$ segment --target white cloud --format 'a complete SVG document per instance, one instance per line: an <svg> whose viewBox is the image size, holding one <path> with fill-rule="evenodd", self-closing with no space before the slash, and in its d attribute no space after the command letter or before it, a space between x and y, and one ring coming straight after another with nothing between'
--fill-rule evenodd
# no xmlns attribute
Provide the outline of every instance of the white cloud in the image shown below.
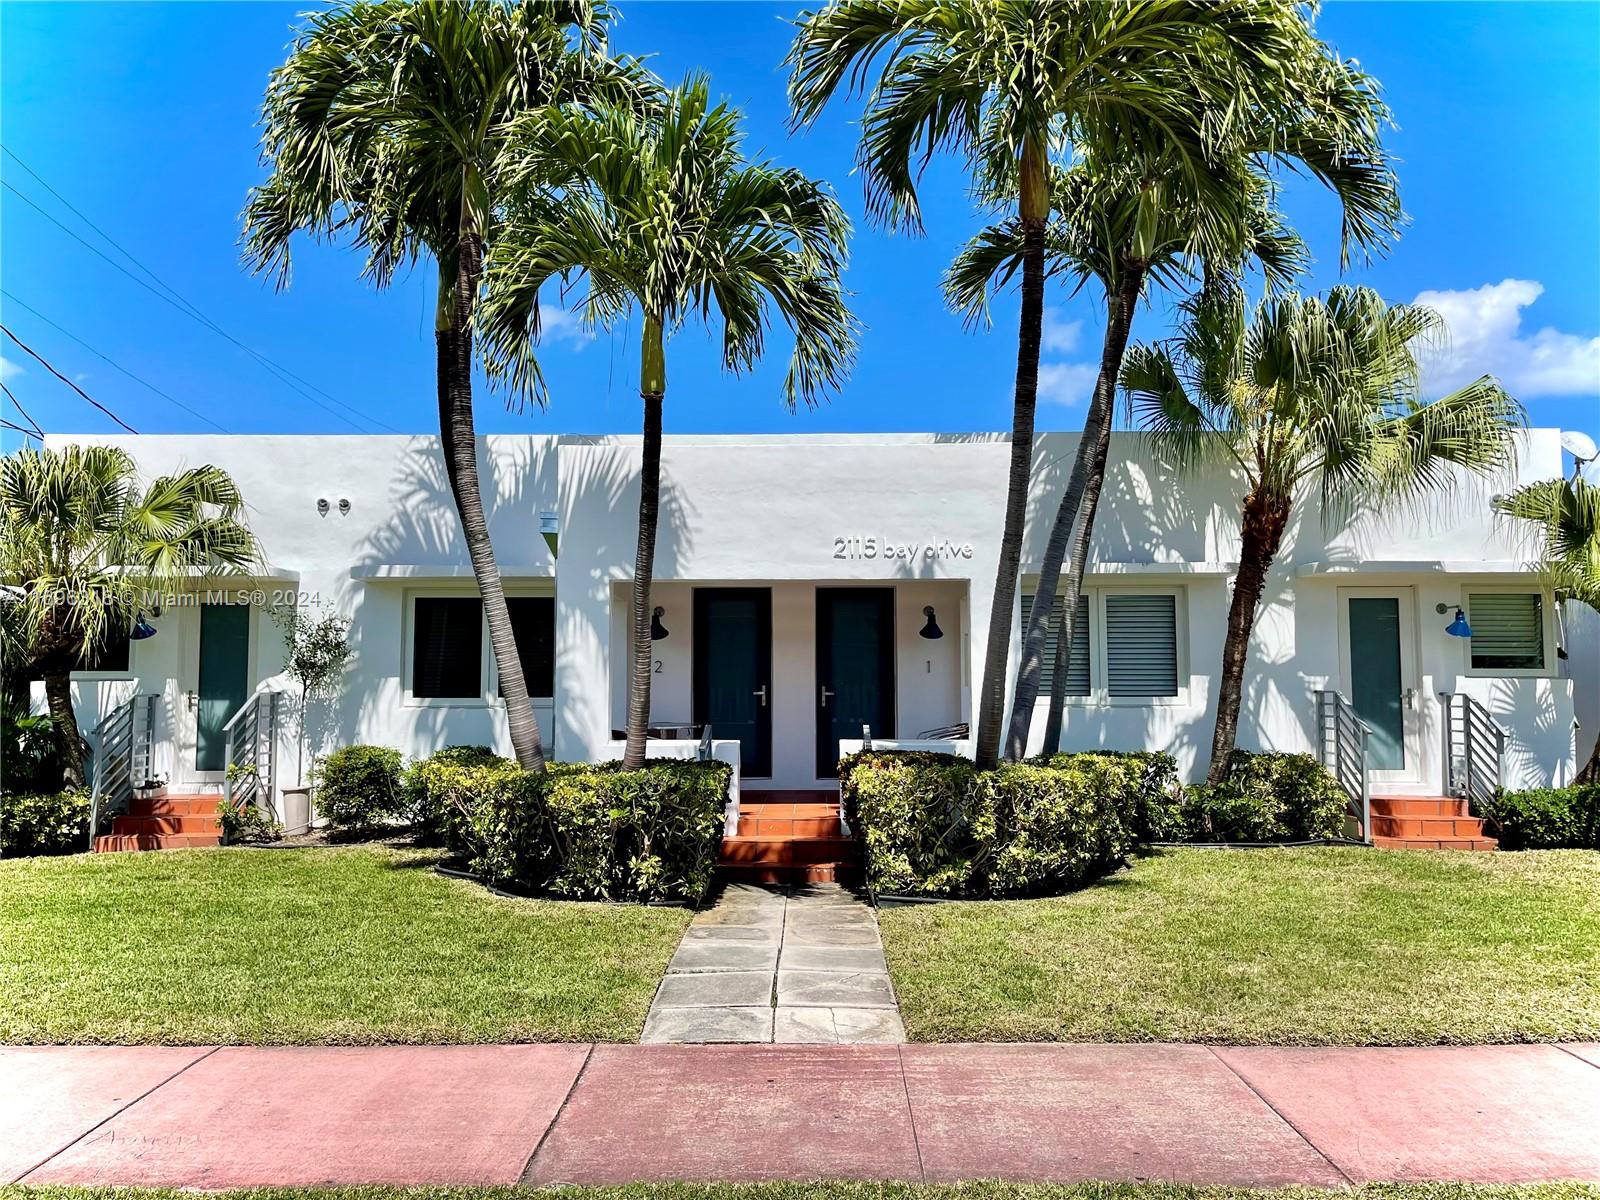
<svg viewBox="0 0 1600 1200"><path fill-rule="evenodd" d="M557 304L546 301L540 307L541 334L540 339L541 345L565 341L579 348L594 340L596 335L593 329L585 328L579 315Z"/></svg>
<svg viewBox="0 0 1600 1200"><path fill-rule="evenodd" d="M0 382L7 382L26 373L25 369L19 364L0 355Z"/></svg>
<svg viewBox="0 0 1600 1200"><path fill-rule="evenodd" d="M1586 337L1546 327L1527 335L1522 331L1522 310L1535 302L1545 289L1537 281L1508 279L1499 283L1463 290L1425 290L1417 295L1415 302L1438 310L1449 326L1448 344L1423 355L1425 384L1429 394L1444 393L1488 373L1499 379L1513 395L1523 400L1543 396L1600 394L1600 337Z"/></svg>
<svg viewBox="0 0 1600 1200"><path fill-rule="evenodd" d="M1042 363L1039 368L1038 383L1038 397L1045 402L1070 406L1088 400L1091 396L1099 374L1098 365L1090 363Z"/></svg>
<svg viewBox="0 0 1600 1200"><path fill-rule="evenodd" d="M1044 311L1042 341L1043 350L1047 352L1070 353L1077 349L1082 336L1083 324L1082 320L1063 321L1059 307L1047 306Z"/></svg>

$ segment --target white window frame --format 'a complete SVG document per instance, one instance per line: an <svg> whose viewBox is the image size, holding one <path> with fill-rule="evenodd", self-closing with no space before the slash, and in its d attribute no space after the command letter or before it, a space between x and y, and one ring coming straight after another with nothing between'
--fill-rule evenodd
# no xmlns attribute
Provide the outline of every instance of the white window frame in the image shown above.
<svg viewBox="0 0 1600 1200"><path fill-rule="evenodd" d="M489 637L485 618L484 638L483 643L484 655L487 660L487 697L490 707L504 707L505 700L500 694L498 667ZM522 585L505 588L505 594L508 600L514 598L542 598L555 599L555 589L552 583L545 585ZM529 695L534 705L554 703L554 696ZM408 685L411 676L407 674Z"/></svg>
<svg viewBox="0 0 1600 1200"><path fill-rule="evenodd" d="M490 685L490 666L493 656L489 641L487 625L481 610L481 597L475 588L451 587L407 589L404 594L404 618L402 622L403 654L403 705L412 708L488 708L502 702ZM418 697L411 691L414 678L416 600L425 599L476 599L480 601L480 629L479 694L475 697Z"/></svg>
<svg viewBox="0 0 1600 1200"><path fill-rule="evenodd" d="M1086 695L1064 697L1064 706L1084 709L1186 707L1190 705L1187 588L1181 585L1131 584L1094 584L1081 589L1088 600L1090 619L1090 688ZM1109 689L1107 664L1105 599L1117 595L1140 596L1171 596L1174 602L1177 679L1177 694L1170 696L1111 696ZM1035 704L1048 704L1049 692L1042 692Z"/></svg>
<svg viewBox="0 0 1600 1200"><path fill-rule="evenodd" d="M1460 673L1469 678L1505 679L1510 678L1557 678L1555 602L1550 590L1536 584L1519 586L1499 584L1477 586L1463 583L1460 595L1460 606L1470 619L1470 596L1475 595L1538 595L1541 599L1541 625L1543 668L1478 668L1473 666L1471 638L1450 638L1461 643L1462 667Z"/></svg>

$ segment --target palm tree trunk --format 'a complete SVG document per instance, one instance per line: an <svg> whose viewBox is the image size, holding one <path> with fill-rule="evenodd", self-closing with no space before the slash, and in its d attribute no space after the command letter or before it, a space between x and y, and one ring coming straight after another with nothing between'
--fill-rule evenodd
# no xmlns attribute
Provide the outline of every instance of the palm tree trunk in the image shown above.
<svg viewBox="0 0 1600 1200"><path fill-rule="evenodd" d="M1244 673L1253 625L1269 569L1280 547L1290 510L1290 499L1257 489L1245 497L1239 566L1235 579L1222 655L1216 722L1207 783L1218 784L1225 778L1230 757L1236 745Z"/></svg>
<svg viewBox="0 0 1600 1200"><path fill-rule="evenodd" d="M438 405L445 466L483 606L506 709L511 740L517 761L526 769L542 773L545 769L540 733L522 669L503 588L488 531L478 477L472 398L472 311L481 271L481 246L476 236L462 236L453 274L441 263L439 316L436 329Z"/></svg>
<svg viewBox="0 0 1600 1200"><path fill-rule="evenodd" d="M63 783L66 788L82 788L86 782L82 740L72 704L70 674L53 672L44 676L45 692L63 768Z"/></svg>
<svg viewBox="0 0 1600 1200"><path fill-rule="evenodd" d="M626 770L644 767L651 697L651 592L655 543L658 522L663 408L665 381L662 319L647 314L641 351L641 395L644 412L638 535L631 599L631 632L626 742L623 765Z"/></svg>
<svg viewBox="0 0 1600 1200"><path fill-rule="evenodd" d="M1063 620L1056 619L1056 640L1050 701L1041 750L1046 757L1060 751L1064 716L1066 675L1070 665L1071 637Z"/></svg>
<svg viewBox="0 0 1600 1200"><path fill-rule="evenodd" d="M1143 280L1142 266L1127 265L1117 293L1108 298L1107 325L1095 391L1078 446L1073 469L1057 512L1042 560L1029 624L1024 634L1021 662L1015 687L1006 755L1016 761L1024 756L1037 697L1049 624L1053 616L1061 566L1071 538L1073 563L1063 600L1058 646L1070 647L1076 620L1076 608L1092 533L1094 517L1107 463L1116 386ZM1052 705L1051 719L1059 746L1059 720ZM1052 746L1047 728L1046 750Z"/></svg>
<svg viewBox="0 0 1600 1200"><path fill-rule="evenodd" d="M1593 784L1600 783L1600 736L1597 737L1593 748L1586 764L1576 776L1575 783L1580 784Z"/></svg>

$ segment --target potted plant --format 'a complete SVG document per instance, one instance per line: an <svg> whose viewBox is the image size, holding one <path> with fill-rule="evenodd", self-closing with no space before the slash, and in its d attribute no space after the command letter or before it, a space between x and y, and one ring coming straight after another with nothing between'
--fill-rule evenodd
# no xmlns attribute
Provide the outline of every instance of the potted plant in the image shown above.
<svg viewBox="0 0 1600 1200"><path fill-rule="evenodd" d="M168 793L165 778L160 776L152 776L133 786L134 797L140 800L158 800L166 798Z"/></svg>
<svg viewBox="0 0 1600 1200"><path fill-rule="evenodd" d="M285 675L299 685L296 785L281 789L283 825L288 832L302 832L312 824L312 786L305 780L304 767L308 729L307 719L310 700L333 693L354 651L347 638L351 621L336 614L303 609L298 606L276 609L273 617L283 632L285 641Z"/></svg>

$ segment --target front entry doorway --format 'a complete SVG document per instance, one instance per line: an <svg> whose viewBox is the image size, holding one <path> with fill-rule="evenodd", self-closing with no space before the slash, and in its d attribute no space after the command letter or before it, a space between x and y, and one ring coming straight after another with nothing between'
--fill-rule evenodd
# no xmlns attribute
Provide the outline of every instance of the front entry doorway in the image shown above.
<svg viewBox="0 0 1600 1200"><path fill-rule="evenodd" d="M740 776L747 778L771 778L772 768L772 602L769 588L697 588L694 592L693 673L693 721L698 725L710 725L715 739L737 738L740 743Z"/></svg>
<svg viewBox="0 0 1600 1200"><path fill-rule="evenodd" d="M817 778L833 778L837 773L840 740L860 738L866 726L875 738L893 738L896 732L894 590L890 588L819 588L817 592Z"/></svg>
<svg viewBox="0 0 1600 1200"><path fill-rule="evenodd" d="M176 766L180 778L196 782L220 782L227 768L226 725L250 697L251 683L252 608L247 604L207 602L183 609L185 695L182 699L180 728L183 734Z"/></svg>
<svg viewBox="0 0 1600 1200"><path fill-rule="evenodd" d="M1368 743L1368 766L1373 783L1415 783L1421 780L1419 741L1418 682L1416 673L1413 595L1411 588L1379 589L1341 589L1340 593L1341 653L1345 684L1355 712L1372 730Z"/></svg>

